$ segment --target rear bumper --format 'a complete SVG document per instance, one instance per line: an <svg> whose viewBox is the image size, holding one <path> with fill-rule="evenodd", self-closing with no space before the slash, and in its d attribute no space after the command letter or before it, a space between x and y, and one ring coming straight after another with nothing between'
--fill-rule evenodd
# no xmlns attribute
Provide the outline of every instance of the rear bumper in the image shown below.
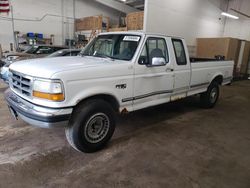
<svg viewBox="0 0 250 188"><path fill-rule="evenodd" d="M8 105L14 113L15 114L23 120L29 124L43 128L45 128L64 127L68 125L68 122L70 118L73 108L60 108L58 109L43 107L33 104L23 99L17 95L12 91L9 88L5 93L5 98L8 104Z"/></svg>

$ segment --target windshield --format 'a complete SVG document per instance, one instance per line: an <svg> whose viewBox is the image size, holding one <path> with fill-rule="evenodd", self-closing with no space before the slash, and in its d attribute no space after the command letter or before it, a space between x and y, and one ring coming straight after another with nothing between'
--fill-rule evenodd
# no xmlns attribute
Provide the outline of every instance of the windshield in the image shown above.
<svg viewBox="0 0 250 188"><path fill-rule="evenodd" d="M25 51L24 52L29 54L33 54L37 51L38 47L39 46L32 46Z"/></svg>
<svg viewBox="0 0 250 188"><path fill-rule="evenodd" d="M81 50L61 50L57 51L47 56L48 57L54 57L69 56L75 56L79 55L80 51Z"/></svg>
<svg viewBox="0 0 250 188"><path fill-rule="evenodd" d="M141 38L140 36L134 35L128 35L122 34L124 35L118 34L115 34L111 35L101 35L94 39L81 53L82 55L89 56L102 57L106 57L114 59L125 60L131 60L133 57L135 53Z"/></svg>

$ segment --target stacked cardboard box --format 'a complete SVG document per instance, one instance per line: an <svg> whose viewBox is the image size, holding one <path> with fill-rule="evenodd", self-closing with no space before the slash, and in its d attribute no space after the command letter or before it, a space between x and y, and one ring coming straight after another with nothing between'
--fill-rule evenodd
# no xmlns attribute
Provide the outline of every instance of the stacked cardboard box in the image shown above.
<svg viewBox="0 0 250 188"><path fill-rule="evenodd" d="M76 31L80 31L95 30L102 30L104 28L109 28L109 19L108 17L98 16L89 16L91 17L87 17L79 19L78 18L75 22L76 26Z"/></svg>
<svg viewBox="0 0 250 188"><path fill-rule="evenodd" d="M198 38L197 41L197 57L200 58L213 58L218 55L226 57L225 58L225 60L232 60L235 62L234 69L234 76L237 76L238 74L237 66L239 55L240 50L241 42L239 39L231 38Z"/></svg>
<svg viewBox="0 0 250 188"><path fill-rule="evenodd" d="M87 17L79 19L76 20L76 30L78 31L87 30L98 29L99 27L99 17L91 16L92 17Z"/></svg>
<svg viewBox="0 0 250 188"><path fill-rule="evenodd" d="M197 57L202 58L213 58L218 55L224 56L225 58L225 60L233 60L236 62L238 61L240 46L240 40L233 38L198 38L197 41Z"/></svg>
<svg viewBox="0 0 250 188"><path fill-rule="evenodd" d="M109 28L109 32L122 31L127 31L127 27L112 27L114 28Z"/></svg>
<svg viewBox="0 0 250 188"><path fill-rule="evenodd" d="M127 16L127 29L130 30L143 30L144 16L144 12L142 11L138 12L129 13Z"/></svg>
<svg viewBox="0 0 250 188"><path fill-rule="evenodd" d="M242 56L241 65L239 66L240 70L239 70L241 75L245 75L248 74L248 68L250 60L250 42L248 41L243 41L244 43L244 47Z"/></svg>

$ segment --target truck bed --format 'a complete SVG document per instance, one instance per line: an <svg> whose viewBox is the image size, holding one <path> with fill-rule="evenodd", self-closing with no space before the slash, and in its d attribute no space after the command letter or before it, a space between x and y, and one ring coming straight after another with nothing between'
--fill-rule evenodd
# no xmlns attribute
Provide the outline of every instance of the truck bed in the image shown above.
<svg viewBox="0 0 250 188"><path fill-rule="evenodd" d="M199 63L204 62L219 61L225 61L222 57L218 58L204 58L190 57L190 63L194 63L201 62Z"/></svg>
<svg viewBox="0 0 250 188"><path fill-rule="evenodd" d="M194 88L206 88L216 75L223 75L222 79L222 85L224 85L230 83L232 79L233 65L234 65L233 61L215 60L210 61L212 60L207 61L203 60L204 61L195 61L195 63L191 63L192 74L191 75L191 80L190 85L191 89Z"/></svg>

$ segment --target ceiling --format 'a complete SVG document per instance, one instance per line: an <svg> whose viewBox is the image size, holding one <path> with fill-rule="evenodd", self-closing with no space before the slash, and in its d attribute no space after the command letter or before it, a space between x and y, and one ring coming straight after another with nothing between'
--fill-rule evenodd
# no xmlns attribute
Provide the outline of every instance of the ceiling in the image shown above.
<svg viewBox="0 0 250 188"><path fill-rule="evenodd" d="M144 10L144 6L145 0L115 0L117 1L125 4L131 7L135 8L139 10Z"/></svg>

